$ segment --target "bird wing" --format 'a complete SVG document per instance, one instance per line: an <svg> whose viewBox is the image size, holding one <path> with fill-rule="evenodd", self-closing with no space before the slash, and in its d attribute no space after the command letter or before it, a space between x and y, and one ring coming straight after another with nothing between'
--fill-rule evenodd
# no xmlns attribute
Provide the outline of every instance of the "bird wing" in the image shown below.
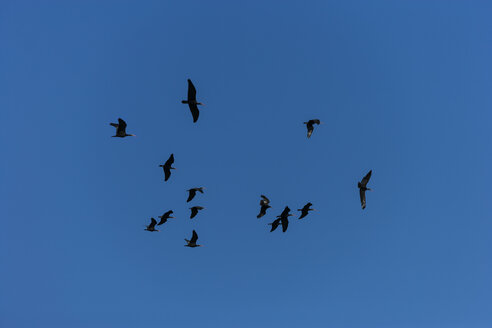
<svg viewBox="0 0 492 328"><path fill-rule="evenodd" d="M116 134L119 135L125 135L126 133L126 128L127 124L126 123L123 119L119 118L118 117L118 122Z"/></svg>
<svg viewBox="0 0 492 328"><path fill-rule="evenodd" d="M153 229L157 223L157 221L153 218L151 218L151 222L149 226L149 229Z"/></svg>
<svg viewBox="0 0 492 328"><path fill-rule="evenodd" d="M362 180L361 183L362 186L365 187L369 181L371 177L372 171L371 169Z"/></svg>
<svg viewBox="0 0 492 328"><path fill-rule="evenodd" d="M280 216L283 217L287 217L288 213L289 214L290 209L287 205L283 211Z"/></svg>
<svg viewBox="0 0 492 328"><path fill-rule="evenodd" d="M196 100L196 90L191 80L189 78L188 81L188 101L193 100L197 101Z"/></svg>
<svg viewBox="0 0 492 328"><path fill-rule="evenodd" d="M270 201L266 196L262 195L261 194L262 201L263 199L264 204L269 204L270 202Z"/></svg>
<svg viewBox="0 0 492 328"><path fill-rule="evenodd" d="M260 218L266 214L267 207L265 206L261 206L260 212L257 216L257 218Z"/></svg>
<svg viewBox="0 0 492 328"><path fill-rule="evenodd" d="M191 112L193 118L193 122L197 122L197 121L199 117L199 111L198 107L196 103L187 103L189 104L189 108Z"/></svg>
<svg viewBox="0 0 492 328"><path fill-rule="evenodd" d="M366 203L365 190L361 189L360 190L360 198L362 209L365 209L366 205Z"/></svg>
<svg viewBox="0 0 492 328"><path fill-rule="evenodd" d="M171 166L174 162L174 156L175 155L171 154L167 161L166 161L164 165L168 167L172 167Z"/></svg>
<svg viewBox="0 0 492 328"><path fill-rule="evenodd" d="M286 231L288 227L289 222L287 218L283 218L282 220L281 218L282 230L283 232L287 232Z"/></svg>
<svg viewBox="0 0 492 328"><path fill-rule="evenodd" d="M280 219L277 219L275 220L271 223L270 224L272 227L270 232L271 232L275 231L280 223Z"/></svg>
<svg viewBox="0 0 492 328"><path fill-rule="evenodd" d="M194 189L190 189L189 192L189 196L187 200L187 202L189 202L194 198L196 194L196 190Z"/></svg>
<svg viewBox="0 0 492 328"><path fill-rule="evenodd" d="M163 168L165 176L165 181L167 181L171 175L171 172L169 167L168 166L164 166Z"/></svg>
<svg viewBox="0 0 492 328"><path fill-rule="evenodd" d="M318 124L319 125L321 123L319 119L312 119L314 120L310 120L311 124Z"/></svg>
<svg viewBox="0 0 492 328"><path fill-rule="evenodd" d="M307 137L310 138L313 132L314 128L312 125L307 125Z"/></svg>
<svg viewBox="0 0 492 328"><path fill-rule="evenodd" d="M164 214L163 216L158 217L161 218L160 222L156 225L161 225L167 222L167 218Z"/></svg>
<svg viewBox="0 0 492 328"><path fill-rule="evenodd" d="M198 236L195 230L193 230L192 237L190 241L190 243L195 244L197 242Z"/></svg>
<svg viewBox="0 0 492 328"><path fill-rule="evenodd" d="M198 209L195 207L193 207L192 206L191 211L190 219L194 218L197 214L198 213Z"/></svg>

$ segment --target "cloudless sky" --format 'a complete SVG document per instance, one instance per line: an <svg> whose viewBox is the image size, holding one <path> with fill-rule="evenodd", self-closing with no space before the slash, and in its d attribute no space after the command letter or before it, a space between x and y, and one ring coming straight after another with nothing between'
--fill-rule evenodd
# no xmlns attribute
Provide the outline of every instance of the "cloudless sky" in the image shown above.
<svg viewBox="0 0 492 328"><path fill-rule="evenodd" d="M492 159L490 128L492 120L492 3L485 1L22 1L0 1L0 284L0 327L32 327L362 327L492 327L492 214L491 205ZM301 221L292 217L288 232L270 232L268 224L286 205L295 210L310 201L317 210ZM180 101L186 97L187 77L193 80L204 106L195 125L189 111ZM171 208L176 215L155 234L144 231L144 224ZM371 168L373 172L364 212L360 207L357 183ZM134 138L111 138L118 117L125 119ZM269 196L273 207L262 220L257 219L260 193ZM176 170L165 184L161 165L174 152ZM323 121L308 140L303 122L313 117ZM204 247L192 249L183 246L195 228ZM207 189L187 205L187 188L205 186ZM188 218L192 204L206 207L193 221Z"/></svg>

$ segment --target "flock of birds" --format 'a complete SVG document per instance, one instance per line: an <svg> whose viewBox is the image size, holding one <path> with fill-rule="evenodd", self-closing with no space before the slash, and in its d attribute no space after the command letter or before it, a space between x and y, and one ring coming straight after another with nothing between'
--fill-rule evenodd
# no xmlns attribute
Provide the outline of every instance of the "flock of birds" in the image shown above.
<svg viewBox="0 0 492 328"><path fill-rule="evenodd" d="M193 118L193 122L196 123L199 117L199 112L198 105L204 105L200 102L197 102L196 95L196 89L190 79L188 79L188 95L186 100L182 100L183 105L187 103ZM286 232L289 222L288 218L295 215L290 213L290 209L287 205L280 215L276 216L275 220L269 224L271 228L270 232L275 231L281 224L283 232ZM366 197L365 192L372 189L366 187L371 177L372 170L370 170L358 184L361 206L364 210L366 206ZM173 211L169 210L162 215L159 222L152 217L150 223L144 230L152 232L159 232L155 227L166 223L168 219L173 218ZM116 128L116 133L113 137L117 137L122 138L136 135L132 134L128 134L126 131L127 124L123 119L119 118L117 123L110 123L110 125ZM163 168L164 174L164 180L167 182L171 175L171 170L176 169L172 166L174 162L174 154L171 154L167 161L163 164L158 166ZM257 217L259 219L265 215L268 208L271 208L270 201L265 195L261 195L260 206L260 211ZM302 123L306 124L307 132L307 137L310 138L314 130L314 124L319 125L323 123L318 119L312 119ZM191 239L185 239L187 244L183 246L195 248L203 245L197 245L198 235L193 229ZM308 202L302 209L297 210L301 212L299 219L302 219L308 215L310 211L316 210L311 208L312 203ZM193 200L197 192L204 193L204 187L198 187L187 190L189 194L187 202ZM191 210L190 219L192 219L205 207L199 206L190 207Z"/></svg>

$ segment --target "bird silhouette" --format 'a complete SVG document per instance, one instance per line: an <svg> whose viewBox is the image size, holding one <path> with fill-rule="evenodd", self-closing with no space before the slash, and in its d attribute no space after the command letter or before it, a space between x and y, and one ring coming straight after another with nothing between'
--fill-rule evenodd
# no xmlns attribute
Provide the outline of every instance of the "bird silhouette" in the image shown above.
<svg viewBox="0 0 492 328"><path fill-rule="evenodd" d="M129 136L137 136L133 134L127 134L126 131L127 124L126 123L123 119L119 118L118 119L118 123L110 123L110 125L116 128L116 134L113 136L111 137L118 137L123 138Z"/></svg>
<svg viewBox="0 0 492 328"><path fill-rule="evenodd" d="M167 181L171 175L171 169L175 169L172 165L174 162L174 156L175 155L171 154L167 161L166 161L164 165L159 165L159 167L162 167L165 175L165 181Z"/></svg>
<svg viewBox="0 0 492 328"><path fill-rule="evenodd" d="M203 103L199 102L197 102L196 97L196 90L191 80L189 78L188 81L188 95L187 100L182 100L183 105L184 104L188 104L190 110L193 118L193 123L197 122L199 116L199 112L198 105L204 105Z"/></svg>
<svg viewBox="0 0 492 328"><path fill-rule="evenodd" d="M200 187L196 188L192 188L188 190L189 194L187 201L188 202L190 202L195 196L197 191L198 191L203 194L204 187Z"/></svg>
<svg viewBox="0 0 492 328"><path fill-rule="evenodd" d="M371 189L366 187L371 177L372 171L371 169L358 184L358 185L360 196L361 205L362 209L365 209L366 205L366 198L365 191L367 190L371 190Z"/></svg>
<svg viewBox="0 0 492 328"><path fill-rule="evenodd" d="M196 247L200 247L204 245L200 245L196 244L197 240L198 240L198 236L195 230L193 230L191 239L190 240L186 239L185 240L187 243L187 245L183 245L187 247L192 247L192 248Z"/></svg>
<svg viewBox="0 0 492 328"><path fill-rule="evenodd" d="M306 124L307 130L307 137L310 138L313 132L314 128L314 124L321 124L321 123L319 119L312 119L308 121L302 123Z"/></svg>

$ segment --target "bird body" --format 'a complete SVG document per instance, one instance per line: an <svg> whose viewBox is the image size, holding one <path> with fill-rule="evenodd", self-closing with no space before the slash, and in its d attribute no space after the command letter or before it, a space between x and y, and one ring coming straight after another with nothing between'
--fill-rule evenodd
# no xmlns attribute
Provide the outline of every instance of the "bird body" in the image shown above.
<svg viewBox="0 0 492 328"><path fill-rule="evenodd" d="M366 198L365 194L366 190L372 190L369 188L367 188L367 184L371 178L372 170L370 170L358 184L359 191L361 204L362 209L365 209L366 205Z"/></svg>
<svg viewBox="0 0 492 328"><path fill-rule="evenodd" d="M312 119L308 121L302 123L306 124L307 130L307 137L310 138L313 132L314 128L314 124L321 124L321 123L319 119Z"/></svg>
<svg viewBox="0 0 492 328"><path fill-rule="evenodd" d="M204 209L204 207L199 206L195 206L190 208L191 212L190 219L192 219L197 215L199 211Z"/></svg>
<svg viewBox="0 0 492 328"><path fill-rule="evenodd" d="M196 90L191 80L189 78L188 81L188 95L187 100L182 100L183 105L184 104L188 104L190 110L193 118L193 123L197 122L199 116L199 112L198 105L203 105L203 103L199 102L197 102L196 97Z"/></svg>
<svg viewBox="0 0 492 328"><path fill-rule="evenodd" d="M310 210L311 211L315 210L309 207L313 205L310 202L306 204L302 209L298 209L298 211L301 211L301 216L298 218L301 219L308 215Z"/></svg>
<svg viewBox="0 0 492 328"><path fill-rule="evenodd" d="M158 217L161 219L159 223L156 225L161 225L167 222L167 219L171 218L175 218L174 217L170 215L174 212L171 210L170 210L166 212L161 216Z"/></svg>
<svg viewBox="0 0 492 328"><path fill-rule="evenodd" d="M203 187L200 187L196 188L192 188L188 190L189 194L187 201L188 202L190 202L195 196L197 191L198 191L203 194L203 189L206 189Z"/></svg>
<svg viewBox="0 0 492 328"><path fill-rule="evenodd" d="M188 244L183 246L188 247L194 248L195 247L200 247L204 245L200 245L196 244L198 237L198 236L195 230L193 230L192 234L192 238L190 240L186 239L185 240L187 243Z"/></svg>
<svg viewBox="0 0 492 328"><path fill-rule="evenodd" d="M123 138L129 136L136 136L133 134L127 134L126 132L126 128L127 124L126 123L123 119L119 118L118 119L118 123L110 123L110 125L116 128L116 134L113 136L111 137L118 137Z"/></svg>
<svg viewBox="0 0 492 328"><path fill-rule="evenodd" d="M165 181L167 181L171 175L171 169L175 169L172 165L174 162L174 156L175 155L171 154L167 161L163 165L159 165L159 167L162 167L165 175Z"/></svg>
<svg viewBox="0 0 492 328"><path fill-rule="evenodd" d="M157 225L157 221L153 218L151 218L151 222L148 226L147 225L145 230L144 228L144 230L152 232L157 232L160 231L155 229L155 227L156 223Z"/></svg>

